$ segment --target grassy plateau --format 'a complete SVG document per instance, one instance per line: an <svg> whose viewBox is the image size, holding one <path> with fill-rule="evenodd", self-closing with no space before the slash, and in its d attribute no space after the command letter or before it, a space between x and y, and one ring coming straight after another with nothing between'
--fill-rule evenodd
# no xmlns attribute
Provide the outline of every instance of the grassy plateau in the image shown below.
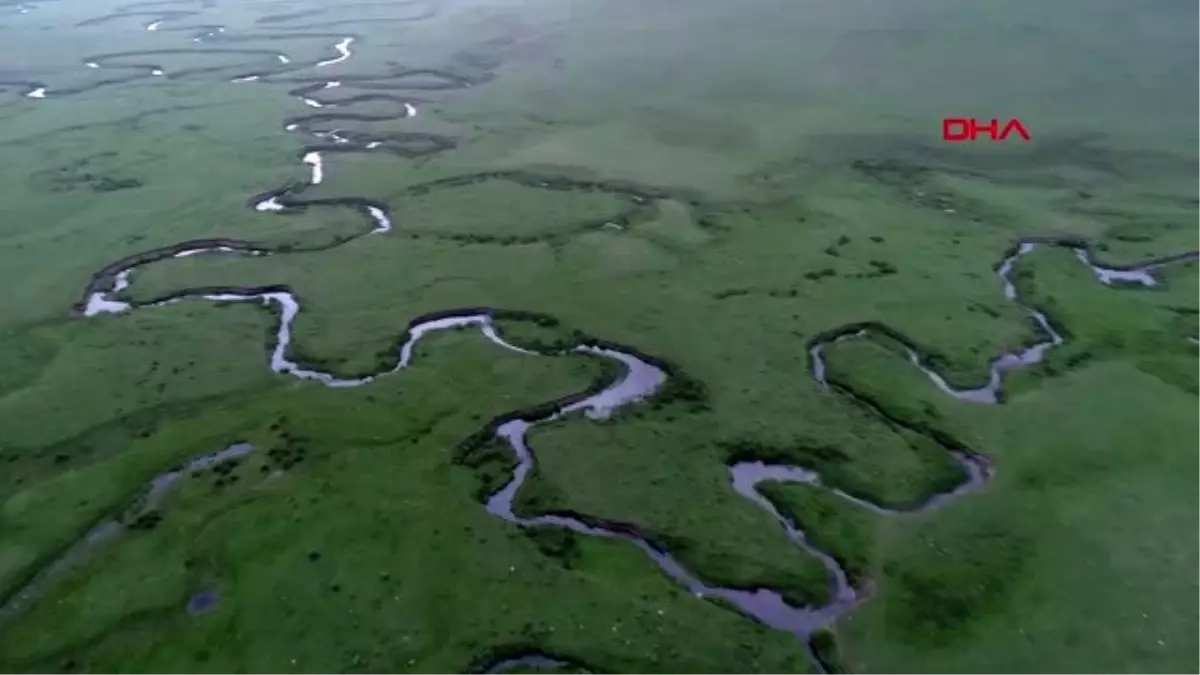
<svg viewBox="0 0 1200 675"><path fill-rule="evenodd" d="M1198 670L1199 414L1197 3L1183 0L991 0L0 0L0 408L0 670L8 672L1173 672ZM513 520L554 514L627 535L623 538L517 524L484 508L519 466L497 423L613 384L620 364L566 351L596 339L662 367L667 382L600 420L573 414L531 427L525 439L537 459L512 502ZM827 565L839 567L858 596L815 630L783 630L713 594L693 593L629 540L633 531L712 587L778 593L791 609L838 606ZM943 117L1020 118L1032 139L952 144L941 139ZM394 369L408 330L429 317L476 307L517 351L487 340L478 327L424 333L403 368ZM806 470L815 479L758 482L759 502L733 489L732 469L754 461ZM290 362L335 379L380 375L358 387L327 386L271 366L285 318ZM1043 358L994 374L993 359L1041 344ZM290 320L281 307L244 298L287 293L301 308ZM991 404L950 395L990 383ZM965 467L983 467L979 486L959 494ZM785 531L785 524L834 561L825 565ZM239 442L252 446L245 455L199 460Z"/></svg>

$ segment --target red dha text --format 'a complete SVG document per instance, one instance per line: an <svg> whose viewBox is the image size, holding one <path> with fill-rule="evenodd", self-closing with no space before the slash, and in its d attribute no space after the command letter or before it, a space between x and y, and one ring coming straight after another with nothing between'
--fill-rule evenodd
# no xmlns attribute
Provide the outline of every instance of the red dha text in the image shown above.
<svg viewBox="0 0 1200 675"><path fill-rule="evenodd" d="M943 123L943 140L952 142L975 141L980 134L985 134L993 141L1003 141L1008 138L1010 134L1016 133L1027 142L1031 140L1029 132L1019 119L1010 119L1001 127L1000 120L992 119L986 124L982 124L977 120L969 118L944 118Z"/></svg>

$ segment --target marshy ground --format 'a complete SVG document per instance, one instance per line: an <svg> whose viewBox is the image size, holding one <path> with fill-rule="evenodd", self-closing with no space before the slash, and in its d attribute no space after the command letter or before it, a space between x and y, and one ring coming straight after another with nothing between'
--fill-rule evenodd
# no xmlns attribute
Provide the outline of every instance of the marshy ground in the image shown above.
<svg viewBox="0 0 1200 675"><path fill-rule="evenodd" d="M1113 0L1007 4L749 1L295 2L2 2L0 279L0 639L0 668L16 671L456 671L497 668L624 671L1171 671L1196 669L1197 273L1194 254L1143 272L1155 282L1104 283L1108 269L1196 250L1195 3L1163 2L1148 10ZM404 369L353 388L325 385L393 369L410 330L447 315L482 313L511 346L547 354L598 343L659 366L669 376L595 420L579 415L532 427L523 437L536 454L504 520L484 507L520 466L497 425L514 417L534 420L621 380L622 364L594 355L533 356L490 341L476 326L423 333ZM828 568L784 533L782 516L842 572L862 600L830 615L829 630L800 636L718 593L701 599L630 540L650 542L710 588L774 591L795 609L834 602ZM968 111L1023 119L1032 143L943 145L939 120ZM729 466L756 461L807 469L820 480L758 483L774 513L734 489ZM1060 336L1039 361L1005 371L994 404L957 399L946 392L986 385L992 359L1048 340ZM966 480L956 454L976 459L988 482L935 510L916 507ZM519 525L548 513L623 536ZM299 311L252 300L260 293L287 294ZM239 442L255 451L199 462ZM88 535L115 521L121 530L89 544Z"/></svg>

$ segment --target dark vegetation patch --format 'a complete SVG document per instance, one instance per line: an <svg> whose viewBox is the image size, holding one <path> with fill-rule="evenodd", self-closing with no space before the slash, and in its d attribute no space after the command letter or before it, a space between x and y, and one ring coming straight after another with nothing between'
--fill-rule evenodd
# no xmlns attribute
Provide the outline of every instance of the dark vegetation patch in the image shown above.
<svg viewBox="0 0 1200 675"><path fill-rule="evenodd" d="M41 481L68 469L80 467L86 462L120 453L140 439L150 438L162 426L173 420L184 418L214 404L236 406L261 395L261 391L256 389L236 394L223 393L192 400L159 404L126 413L122 410L117 411L120 417L97 425L62 440L47 445L30 447L0 446L0 461L7 465L0 477L9 476L7 483L0 481L0 497L23 485Z"/></svg>
<svg viewBox="0 0 1200 675"><path fill-rule="evenodd" d="M950 375L950 362L943 352L922 346L914 340L900 331L885 324L874 321L866 321L849 324L819 332L808 341L808 348L820 344L830 344L840 337L854 334L864 330L875 339L880 339L882 344L888 346L887 340L892 340L896 345L913 350L927 366L941 373L948 383L957 388L971 388L981 386L987 381L971 382L959 381Z"/></svg>
<svg viewBox="0 0 1200 675"><path fill-rule="evenodd" d="M488 234L472 232L447 232L439 230L406 229L405 233L411 237L429 236L462 244L480 244L509 246L542 243L555 247L563 246L581 233L609 228L626 230L641 222L654 220L659 214L653 204L657 200L672 197L670 193L651 187L617 181L603 181L576 179L515 171L500 171L463 175L440 179L409 187L406 193L418 197L442 190L493 181L505 181L533 189L594 195L605 194L622 199L626 206L617 212L580 221L572 226L551 231L525 234ZM680 194L674 197L684 199Z"/></svg>
<svg viewBox="0 0 1200 675"><path fill-rule="evenodd" d="M869 261L872 271L865 273L861 273L850 275L852 278L867 279L884 277L896 274L898 272L897 268L888 262L874 259Z"/></svg>
<svg viewBox="0 0 1200 675"><path fill-rule="evenodd" d="M870 272L849 274L848 278L865 279L878 278L897 274L897 268L889 262L877 259L871 259L867 262L871 268ZM852 237L843 235L823 250L824 255L839 258L843 256L844 248L852 242ZM804 274L804 278L815 281L827 277L837 276L837 271L831 267L827 267L820 270L811 271ZM882 237L873 236L869 239L876 244L884 241Z"/></svg>
<svg viewBox="0 0 1200 675"><path fill-rule="evenodd" d="M833 268L827 267L823 269L805 272L803 276L807 279L813 281L818 281L824 278L837 276L837 271Z"/></svg>
<svg viewBox="0 0 1200 675"><path fill-rule="evenodd" d="M138 531L147 531L152 530L159 525L164 517L160 511L153 509L145 512L139 515L131 522L127 524L128 529Z"/></svg>
<svg viewBox="0 0 1200 675"><path fill-rule="evenodd" d="M239 477L235 470L241 464L240 458L231 458L226 460L219 462L210 467L209 471L214 478L212 486L214 490L219 490L223 488L231 486L239 480Z"/></svg>
<svg viewBox="0 0 1200 675"><path fill-rule="evenodd" d="M778 288L737 289L715 293L712 298L719 300L750 295L777 299L786 298L794 298L799 296L800 292L798 288ZM822 275L813 276L812 273L804 275L810 279L819 279ZM836 275L836 272L829 270L832 275Z"/></svg>
<svg viewBox="0 0 1200 675"><path fill-rule="evenodd" d="M809 645L815 657L826 673L837 674L848 672L842 658L836 635L831 629L819 629L811 635Z"/></svg>
<svg viewBox="0 0 1200 675"><path fill-rule="evenodd" d="M513 503L513 510L519 517L528 518L547 513L561 512L567 501L565 493L556 485L543 477L536 464L528 474L521 488L515 496Z"/></svg>
<svg viewBox="0 0 1200 675"><path fill-rule="evenodd" d="M743 462L760 461L767 464L798 466L820 474L822 483L870 501L882 502L871 485L863 484L854 471L854 458L838 447L813 442L805 438L797 438L789 444L770 444L752 440L739 440L720 442L719 446L724 451L726 464L732 466Z"/></svg>
<svg viewBox="0 0 1200 675"><path fill-rule="evenodd" d="M666 380L657 391L650 396L639 409L618 412L617 414L644 414L648 411L657 411L671 406L680 405L690 412L702 412L710 409L710 396L706 385L690 375L675 363L646 353L634 348L592 336L582 331L573 330L569 342L571 347L582 345L626 353L660 369L667 375ZM601 371L586 391L549 403L539 407L551 412L564 405L569 404L598 392L614 383L621 375L623 367L606 358L590 356L601 361ZM522 413L524 419L541 419Z"/></svg>
<svg viewBox="0 0 1200 675"><path fill-rule="evenodd" d="M690 412L696 413L711 410L710 394L706 384L673 366L664 367L668 375L668 380L657 393L648 402L648 408L653 411L657 411L672 405L679 404L683 406Z"/></svg>
<svg viewBox="0 0 1200 675"><path fill-rule="evenodd" d="M1133 243L1153 241L1156 238L1150 235L1135 234L1131 233L1118 232L1116 233L1110 233L1109 236L1118 241Z"/></svg>
<svg viewBox="0 0 1200 675"><path fill-rule="evenodd" d="M35 173L30 177L36 187L52 192L63 192L86 189L99 193L110 192L140 187L144 184L140 179L113 174L111 170L103 167L106 161L118 156L116 152L108 151L80 158L58 167Z"/></svg>
<svg viewBox="0 0 1200 675"><path fill-rule="evenodd" d="M1195 368L1181 368L1179 359L1169 354L1144 355L1136 361L1137 367L1141 370L1178 389L1194 396L1200 395L1200 384ZM1193 350L1188 356L1194 358L1195 343L1185 343L1181 342L1181 346L1185 345Z"/></svg>
<svg viewBox="0 0 1200 675"><path fill-rule="evenodd" d="M553 634L548 630L527 623L521 630L522 639L487 648L474 658L464 672L471 673L511 673L534 672L577 673L600 673L611 672L582 662L578 659L547 651L538 645L551 641Z"/></svg>
<svg viewBox="0 0 1200 675"><path fill-rule="evenodd" d="M998 318L1001 316L1001 312L987 305L972 301L967 306L967 311L973 313L980 312L994 318Z"/></svg>
<svg viewBox="0 0 1200 675"><path fill-rule="evenodd" d="M510 448L500 439L494 435L494 431L489 427L467 438L459 445L454 458L455 463L473 470L478 483L473 496L479 503L485 503L490 496L498 491L512 479L512 473L517 463Z"/></svg>
<svg viewBox="0 0 1200 675"><path fill-rule="evenodd" d="M687 569L701 571L705 582L714 586L749 591L765 588L777 592L787 603L797 607L820 605L829 601L829 589L823 578L814 584L814 578L805 574L801 567L791 566L773 567L754 576L753 584L747 584L744 569L744 553L726 550L707 541L655 531L644 531L640 535L661 551L666 551ZM734 612L743 613L734 606L718 603Z"/></svg>
<svg viewBox="0 0 1200 675"><path fill-rule="evenodd" d="M531 527L523 529L525 536L531 540L542 554L558 561L565 568L569 569L574 567L581 555L577 534L564 528L554 527Z"/></svg>
<svg viewBox="0 0 1200 675"><path fill-rule="evenodd" d="M841 249L852 241L850 237L843 235L838 238L835 242L823 249L824 254L834 257L841 257Z"/></svg>
<svg viewBox="0 0 1200 675"><path fill-rule="evenodd" d="M799 438L786 445L772 445L753 440L737 440L721 443L727 464L732 465L743 462L759 461L770 464L786 464L799 466L818 472L829 485L840 485L839 478L846 479L845 471L852 458L843 451L831 445L815 443L807 439Z"/></svg>
<svg viewBox="0 0 1200 675"><path fill-rule="evenodd" d="M859 159L851 162L852 169L876 182L893 188L897 197L910 204L920 207L940 210L945 213L955 213L976 221L984 219L989 213L984 203L936 186L935 181L939 174L967 176L973 178L984 178L979 174L896 159Z"/></svg>
<svg viewBox="0 0 1200 675"><path fill-rule="evenodd" d="M559 354L568 351L578 343L575 335L564 327L556 317L538 313L507 310L497 310L492 312L493 322L502 338L515 346L542 354Z"/></svg>
<svg viewBox="0 0 1200 675"><path fill-rule="evenodd" d="M284 415L270 428L278 434L278 441L271 446L266 452L267 460L261 465L259 470L264 473L274 470L284 471L289 470L307 459L311 446L311 439L293 432L287 428L288 419ZM217 487L232 483L237 478L230 473L238 460L234 460L223 462L213 467L213 471L219 475ZM217 473L217 469L224 466L228 468Z"/></svg>
<svg viewBox="0 0 1200 675"><path fill-rule="evenodd" d="M900 187L909 187L926 183L932 171L930 167L898 159L859 159L851 162L851 167L857 172L883 184Z"/></svg>
<svg viewBox="0 0 1200 675"><path fill-rule="evenodd" d="M1024 524L1037 521L1032 514L1015 512L1013 504L975 504L970 518L943 519L922 528L902 553L886 562L884 568L887 579L885 615L888 627L909 644L923 646L943 646L964 638L972 631L974 624L1004 606L1012 587L1019 582L1026 564L1034 552L1033 540Z"/></svg>
<svg viewBox="0 0 1200 675"><path fill-rule="evenodd" d="M798 296L798 290L794 288L788 288L786 289L771 289L766 292L766 296L773 298L790 298Z"/></svg>
<svg viewBox="0 0 1200 675"><path fill-rule="evenodd" d="M782 515L805 534L815 547L830 554L846 572L849 584L861 589L867 580L873 561L874 536L873 525L876 515L821 487L768 481L758 485L757 490L774 504Z"/></svg>

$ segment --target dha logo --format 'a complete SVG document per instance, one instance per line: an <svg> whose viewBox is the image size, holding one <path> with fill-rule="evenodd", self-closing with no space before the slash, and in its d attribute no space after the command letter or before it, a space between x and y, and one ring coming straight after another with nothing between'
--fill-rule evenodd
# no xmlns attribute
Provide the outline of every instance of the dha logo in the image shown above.
<svg viewBox="0 0 1200 675"><path fill-rule="evenodd" d="M944 141L953 142L975 141L980 133L985 133L993 142L1006 140L1010 134L1015 132L1028 143L1031 139L1028 130L1019 119L1009 119L1001 131L1000 120L992 119L985 125L981 125L979 121L971 118L944 118L942 124L942 136Z"/></svg>

